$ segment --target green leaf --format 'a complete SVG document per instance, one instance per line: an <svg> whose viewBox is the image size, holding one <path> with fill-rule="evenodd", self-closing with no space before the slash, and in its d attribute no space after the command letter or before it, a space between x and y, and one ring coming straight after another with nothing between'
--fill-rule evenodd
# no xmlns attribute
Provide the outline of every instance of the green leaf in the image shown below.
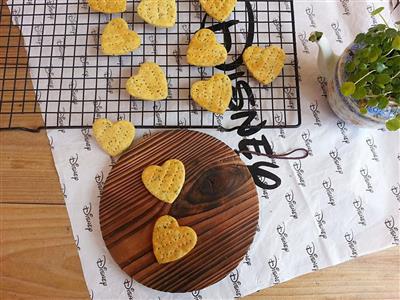
<svg viewBox="0 0 400 300"><path fill-rule="evenodd" d="M396 58L389 59L386 64L390 67L400 67L400 57L394 57Z"/></svg>
<svg viewBox="0 0 400 300"><path fill-rule="evenodd" d="M395 69L393 68L389 68L387 69L383 72L382 73L382 74L386 74L390 76L390 77L394 76Z"/></svg>
<svg viewBox="0 0 400 300"><path fill-rule="evenodd" d="M385 94L390 93L393 91L393 87L390 83L386 85L385 86Z"/></svg>
<svg viewBox="0 0 400 300"><path fill-rule="evenodd" d="M386 37L389 38L393 38L397 36L398 35L398 31L396 29L392 28L388 28L385 32Z"/></svg>
<svg viewBox="0 0 400 300"><path fill-rule="evenodd" d="M400 78L396 78L392 80L393 92L398 93L400 93Z"/></svg>
<svg viewBox="0 0 400 300"><path fill-rule="evenodd" d="M378 108L383 109L389 104L389 99L385 96L382 96L378 97L378 103L379 101Z"/></svg>
<svg viewBox="0 0 400 300"><path fill-rule="evenodd" d="M360 113L363 114L367 114L368 112L366 107L361 107L360 109Z"/></svg>
<svg viewBox="0 0 400 300"><path fill-rule="evenodd" d="M380 7L371 12L371 15L374 16L375 16L381 13L384 9L384 7Z"/></svg>
<svg viewBox="0 0 400 300"><path fill-rule="evenodd" d="M397 117L387 121L386 124L386 128L390 131L398 131L396 130L400 129L400 118L398 115Z"/></svg>
<svg viewBox="0 0 400 300"><path fill-rule="evenodd" d="M372 27L367 31L370 33L375 33L386 29L388 27L384 24L378 24Z"/></svg>
<svg viewBox="0 0 400 300"><path fill-rule="evenodd" d="M343 83L340 89L341 93L345 96L350 96L354 93L356 89L356 85L352 82L347 82Z"/></svg>
<svg viewBox="0 0 400 300"><path fill-rule="evenodd" d="M357 44L363 44L365 42L366 38L366 34L364 33L359 33L356 37L354 41Z"/></svg>
<svg viewBox="0 0 400 300"><path fill-rule="evenodd" d="M367 82L373 82L375 79L375 75L373 74L371 74L369 75L365 78L366 83Z"/></svg>
<svg viewBox="0 0 400 300"><path fill-rule="evenodd" d="M377 76L376 74L375 80L374 82L379 85L379 86L384 85L390 82L391 81L391 77L387 74L378 74Z"/></svg>
<svg viewBox="0 0 400 300"><path fill-rule="evenodd" d="M383 90L384 90L385 86L384 84L376 84L377 86Z"/></svg>
<svg viewBox="0 0 400 300"><path fill-rule="evenodd" d="M322 38L323 34L322 32L316 31L312 33L311 34L309 37L309 41L313 42L317 42L318 41Z"/></svg>
<svg viewBox="0 0 400 300"><path fill-rule="evenodd" d="M373 47L372 47L368 57L369 58L369 62L371 63L377 61L381 54L382 54L382 50L379 47L375 46Z"/></svg>
<svg viewBox="0 0 400 300"><path fill-rule="evenodd" d="M371 90L374 95L378 95L382 93L382 89L378 86L374 84L371 86Z"/></svg>
<svg viewBox="0 0 400 300"><path fill-rule="evenodd" d="M350 73L354 72L354 71L356 67L355 63L353 62L355 61L351 61L347 63L346 62L345 68L346 72Z"/></svg>
<svg viewBox="0 0 400 300"><path fill-rule="evenodd" d="M374 35L370 34L368 35L367 35L365 39L365 43L366 45L370 45L374 44Z"/></svg>
<svg viewBox="0 0 400 300"><path fill-rule="evenodd" d="M393 88L393 87L390 83L386 85L385 86L385 93L392 92Z"/></svg>
<svg viewBox="0 0 400 300"><path fill-rule="evenodd" d="M367 93L367 91L365 87L361 86L357 86L355 91L352 95L353 98L359 100L364 99L366 97Z"/></svg>
<svg viewBox="0 0 400 300"><path fill-rule="evenodd" d="M368 66L367 64L363 63L362 63L358 66L359 70L367 70Z"/></svg>
<svg viewBox="0 0 400 300"><path fill-rule="evenodd" d="M400 58L396 56L392 56L390 57L389 57L386 63L388 66L392 66L396 64L396 60L399 59L400 59Z"/></svg>
<svg viewBox="0 0 400 300"><path fill-rule="evenodd" d="M378 104L378 100L375 96L374 98L370 98L367 103L368 106L370 107L374 107Z"/></svg>
<svg viewBox="0 0 400 300"><path fill-rule="evenodd" d="M357 67L360 63L360 60L357 56L352 60Z"/></svg>
<svg viewBox="0 0 400 300"><path fill-rule="evenodd" d="M366 43L369 45L378 45L382 42L384 37L383 36L382 32L378 32L373 34L368 35L366 39Z"/></svg>
<svg viewBox="0 0 400 300"><path fill-rule="evenodd" d="M399 35L395 37L392 43L392 48L396 50L400 50L400 37Z"/></svg>
<svg viewBox="0 0 400 300"><path fill-rule="evenodd" d="M387 62L388 58L386 56L382 56L378 59L377 63L380 63L385 64Z"/></svg>
<svg viewBox="0 0 400 300"><path fill-rule="evenodd" d="M359 51L360 55L361 58L365 58L364 59L369 57L371 51L371 47L368 47L364 48Z"/></svg>
<svg viewBox="0 0 400 300"><path fill-rule="evenodd" d="M367 36L363 33L359 33L356 37L354 41L356 44L360 44L364 42L366 37Z"/></svg>
<svg viewBox="0 0 400 300"><path fill-rule="evenodd" d="M367 70L363 69L365 70L360 70L355 73L351 76L349 77L349 81L357 82L359 80L363 77L368 73L368 70Z"/></svg>
<svg viewBox="0 0 400 300"><path fill-rule="evenodd" d="M371 74L370 74L366 76L361 80L360 79L357 83L357 86L365 86L369 81L370 83L373 82L375 79L375 75Z"/></svg>
<svg viewBox="0 0 400 300"><path fill-rule="evenodd" d="M376 65L376 66L375 70L379 73L383 72L386 68L387 70L387 66L385 64L378 62Z"/></svg>

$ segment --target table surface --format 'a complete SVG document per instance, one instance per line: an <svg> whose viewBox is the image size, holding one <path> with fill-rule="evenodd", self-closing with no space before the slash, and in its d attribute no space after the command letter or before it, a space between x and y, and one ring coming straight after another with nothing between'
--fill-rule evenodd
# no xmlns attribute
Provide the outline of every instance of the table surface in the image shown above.
<svg viewBox="0 0 400 300"><path fill-rule="evenodd" d="M34 133L16 131L2 132L0 134L0 299L88 299L89 295L85 283L58 178L53 162L49 144L45 131ZM400 299L400 247L394 247L385 251L359 258L341 265L308 274L254 294L245 298L249 300L264 299ZM31 125L40 122L37 116L32 118ZM2 13L2 22L8 22L7 18ZM0 66L0 74L3 74L4 66ZM5 56L0 52L0 58Z"/></svg>
<svg viewBox="0 0 400 300"><path fill-rule="evenodd" d="M49 299L85 299L89 298L75 244L47 138L45 132L33 133L15 131L0 133L0 299L32 298ZM400 275L400 247L395 247L385 251L356 259L350 262L306 275L268 289L263 290L246 298L250 300L263 299L400 299L399 289Z"/></svg>

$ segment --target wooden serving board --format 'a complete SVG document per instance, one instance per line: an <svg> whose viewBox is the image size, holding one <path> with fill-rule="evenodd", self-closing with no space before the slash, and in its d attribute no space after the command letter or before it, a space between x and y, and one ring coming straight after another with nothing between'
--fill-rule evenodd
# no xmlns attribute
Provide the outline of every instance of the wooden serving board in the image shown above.
<svg viewBox="0 0 400 300"><path fill-rule="evenodd" d="M187 292L202 289L224 278L239 264L252 242L258 221L259 209L256 188L250 173L236 153L222 142L206 134L193 131L178 130L161 132L143 140L126 152L113 167L105 183L100 204L100 226L105 243L113 258L122 269L140 283L154 289L170 292ZM158 264L152 250L152 232L156 219L167 214L175 217L180 225L193 227L199 237L195 247L189 254L177 261L165 264ZM171 205L158 200L146 190L141 180L141 174L145 167L154 164L160 165L165 161L172 158L181 160L185 164L186 174L185 184L177 200Z"/></svg>

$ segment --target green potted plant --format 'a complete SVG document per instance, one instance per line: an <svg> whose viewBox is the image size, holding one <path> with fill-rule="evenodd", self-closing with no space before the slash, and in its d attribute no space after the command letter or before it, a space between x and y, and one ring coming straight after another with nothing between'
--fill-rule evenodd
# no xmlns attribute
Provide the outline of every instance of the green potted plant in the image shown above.
<svg viewBox="0 0 400 300"><path fill-rule="evenodd" d="M373 127L385 125L388 130L395 131L400 128L400 21L391 27L381 14L384 8L379 8L372 12L372 15L378 15L383 19L383 24L379 24L372 27L365 33L358 34L353 42L339 58L332 51L326 38L321 32L315 32L310 35L310 41L318 43L320 50L318 61L321 71L328 79L328 101L333 111L344 121L365 127Z"/></svg>

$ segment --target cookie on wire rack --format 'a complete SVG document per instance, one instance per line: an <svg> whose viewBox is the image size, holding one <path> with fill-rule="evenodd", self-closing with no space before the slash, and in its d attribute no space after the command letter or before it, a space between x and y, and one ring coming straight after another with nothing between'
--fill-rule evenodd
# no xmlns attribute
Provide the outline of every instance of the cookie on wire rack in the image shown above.
<svg viewBox="0 0 400 300"><path fill-rule="evenodd" d="M234 9L237 2L237 0L200 0L201 7L207 12L207 14L219 22L224 22L230 15Z"/></svg>
<svg viewBox="0 0 400 300"><path fill-rule="evenodd" d="M276 46L272 46L265 48L260 47L256 46L250 46L244 51L243 56L243 60L247 68L254 78L262 84L266 85L270 83L277 78L282 71L284 64L286 56L284 50Z"/></svg>
<svg viewBox="0 0 400 300"><path fill-rule="evenodd" d="M112 55L122 55L127 54L138 48L141 44L141 40L138 34L134 31L129 29L127 22L121 18L117 18L111 20L106 26L103 31L101 38L101 46L103 54Z"/></svg>
<svg viewBox="0 0 400 300"><path fill-rule="evenodd" d="M174 26L176 21L176 11L177 9L175 0L141 0L137 8L138 15L146 22L157 27L168 28Z"/></svg>
<svg viewBox="0 0 400 300"><path fill-rule="evenodd" d="M160 66L155 63L151 62L146 62L140 65L138 73L127 80L126 89L129 94L133 97L138 99L154 101L163 100L168 97L168 85L165 73Z"/></svg>
<svg viewBox="0 0 400 300"><path fill-rule="evenodd" d="M187 51L187 60L189 64L201 67L209 67L216 66L222 64L226 61L227 57L227 53L226 49L223 45L218 43L215 33L209 29L201 29L195 33L190 42Z"/></svg>
<svg viewBox="0 0 400 300"><path fill-rule="evenodd" d="M223 114L227 109L231 100L232 96L232 84L230 78L226 75L221 73L213 76L207 80L201 80L194 83L191 88L191 96L194 101L202 107L207 110L211 112L219 114Z"/></svg>
<svg viewBox="0 0 400 300"><path fill-rule="evenodd" d="M88 0L89 7L95 11L105 13L111 14L112 13L121 13L126 11L127 1L125 0Z"/></svg>

